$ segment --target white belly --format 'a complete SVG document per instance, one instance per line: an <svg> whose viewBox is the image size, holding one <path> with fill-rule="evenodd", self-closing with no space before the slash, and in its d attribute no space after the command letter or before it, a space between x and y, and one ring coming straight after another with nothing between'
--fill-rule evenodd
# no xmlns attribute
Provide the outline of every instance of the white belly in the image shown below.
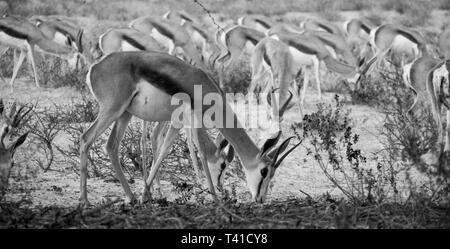
<svg viewBox="0 0 450 249"><path fill-rule="evenodd" d="M124 51L141 51L141 50L135 47L126 41L122 41L121 44L121 50Z"/></svg>
<svg viewBox="0 0 450 249"><path fill-rule="evenodd" d="M157 29L153 28L152 31L151 36L157 41L161 44L165 46L167 47L165 48L173 48L174 46L174 42L168 37L160 33Z"/></svg>
<svg viewBox="0 0 450 249"><path fill-rule="evenodd" d="M257 22L255 24L255 29L261 32L266 33L268 32L268 29L264 26Z"/></svg>
<svg viewBox="0 0 450 249"><path fill-rule="evenodd" d="M250 53L251 54L255 47L255 46L252 42L248 41L246 41L245 45L244 50L246 53Z"/></svg>
<svg viewBox="0 0 450 249"><path fill-rule="evenodd" d="M24 50L27 50L27 42L24 40L15 38L3 32L0 32L0 44L6 46Z"/></svg>
<svg viewBox="0 0 450 249"><path fill-rule="evenodd" d="M325 47L331 55L333 58L337 59L337 55L335 51L332 47L325 45Z"/></svg>
<svg viewBox="0 0 450 249"><path fill-rule="evenodd" d="M68 38L66 36L61 33L57 32L56 31L53 39L54 43L55 42L62 45L69 45L67 44L67 40Z"/></svg>
<svg viewBox="0 0 450 249"><path fill-rule="evenodd" d="M391 47L392 51L394 51L396 53L400 53L411 54L417 56L418 56L419 52L419 50L417 44L408 39L403 36L399 35L397 35L394 39Z"/></svg>
<svg viewBox="0 0 450 249"><path fill-rule="evenodd" d="M197 31L194 30L191 35L191 38L194 42L196 44L202 48L204 47L206 43L206 39Z"/></svg>
<svg viewBox="0 0 450 249"><path fill-rule="evenodd" d="M128 108L127 111L141 119L149 121L167 121L171 120L171 116L173 111L178 106L171 106L171 96L147 82L142 79L137 85L138 92L131 104Z"/></svg>
<svg viewBox="0 0 450 249"><path fill-rule="evenodd" d="M289 46L289 50L292 55L297 66L312 66L314 63L314 59L315 55L308 54L304 53L293 47Z"/></svg>

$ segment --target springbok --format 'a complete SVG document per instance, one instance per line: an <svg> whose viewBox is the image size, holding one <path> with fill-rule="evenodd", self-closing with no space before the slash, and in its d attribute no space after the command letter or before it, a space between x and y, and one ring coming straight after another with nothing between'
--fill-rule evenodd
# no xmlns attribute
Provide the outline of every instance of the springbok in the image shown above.
<svg viewBox="0 0 450 249"><path fill-rule="evenodd" d="M254 47L261 40L265 37L265 34L261 32L251 28L243 26L234 26L227 29L223 32L218 32L216 35L218 42L225 51L222 51L222 55L217 60L217 62L221 63L223 67L231 67L237 61L244 51L252 51Z"/></svg>
<svg viewBox="0 0 450 249"><path fill-rule="evenodd" d="M203 58L189 35L185 29L177 24L175 24L170 21L163 18L153 17L147 16L145 17L141 17L131 22L129 26L134 29L138 30L146 34L153 36L159 43L164 44L168 44L169 50L169 54L173 55L176 48L182 49L185 55L198 67L205 68L205 64Z"/></svg>
<svg viewBox="0 0 450 249"><path fill-rule="evenodd" d="M354 18L347 21L343 24L345 33L347 37L347 41L352 50L353 55L360 57L358 58L363 58L368 57L366 53L370 51L369 43L370 39L370 34L372 30L375 26L368 20L364 18Z"/></svg>
<svg viewBox="0 0 450 249"><path fill-rule="evenodd" d="M414 92L415 96L413 105L409 108L408 112L412 111L416 104L420 102L423 103L428 101L431 105L432 113L438 127L438 141L441 147L445 144L444 152L450 152L450 105L448 99L450 92L449 76L450 68L450 60L444 60L436 59L427 54L412 63L409 70L405 70L408 74L404 78L405 82ZM445 143L444 140L444 133L442 125L441 110L443 106L447 109L446 120L447 125L445 135Z"/></svg>
<svg viewBox="0 0 450 249"><path fill-rule="evenodd" d="M258 92L262 92L270 94L271 89L279 89L279 94L278 101L271 101L275 104L270 105L272 109L272 115L277 115L278 111L280 114L280 122L282 121L283 113L289 106L281 106L275 103L288 103L293 96L288 97L291 88L294 88L295 96L297 100L300 99L299 92L296 88L295 77L300 68L295 64L294 59L287 45L282 42L269 37L263 39L256 45L250 61L252 72L252 80L249 87L249 93ZM263 83L268 71L272 79L271 83L261 86L261 81ZM302 106L299 107L302 114ZM280 106L281 110L278 110L278 106Z"/></svg>
<svg viewBox="0 0 450 249"><path fill-rule="evenodd" d="M87 76L87 82L99 105L99 113L96 120L81 137L80 148L81 204L88 205L87 190L87 157L88 149L96 139L100 135L114 122L114 126L107 144L107 150L113 165L127 197L131 202L136 200L122 172L118 156L119 143L132 116L136 116L147 121L173 121L171 116L182 107L195 118L190 120L199 121L203 125L203 116L209 106L204 104L203 100L205 96L211 94L218 97L215 106L221 112L217 115L227 113L218 126L220 132L224 137L232 145L243 165L248 185L254 201L261 202L265 201L269 184L280 164L299 144L295 146L279 157L282 152L286 149L292 137L282 142L280 146L276 147L281 135L281 131L274 137L266 141L260 150L238 122L237 116L226 101L225 96L214 80L203 71L173 56L161 53L149 52L120 52L110 54L91 67ZM213 196L215 192L207 164L206 153L200 153L206 175L209 188ZM170 105L174 101L186 101L186 97L194 103L201 103L201 110L189 104L180 106ZM148 187L153 181L158 168L152 166L150 174L145 182ZM203 136L198 136L200 128L193 126L193 136L201 140ZM199 141L199 151L206 151L205 143ZM201 87L201 92L195 90Z"/></svg>
<svg viewBox="0 0 450 249"><path fill-rule="evenodd" d="M271 38L281 41L286 44L294 59L294 64L303 67L301 68L313 67L317 86L319 101L322 96L321 92L320 69L320 62L323 61L328 69L340 74L352 82L356 82L360 75L359 70L355 65L351 65L339 62L330 52L330 48L327 48L320 38L314 35L310 35L306 32L305 34L295 33L287 33L283 32L277 33L273 33L269 32ZM308 71L304 70L305 74L302 95L299 100L303 101L309 81Z"/></svg>
<svg viewBox="0 0 450 249"><path fill-rule="evenodd" d="M237 21L238 25L245 26L256 30L261 32L265 34L274 26L274 22L269 18L265 16L261 15L247 15L240 17Z"/></svg>
<svg viewBox="0 0 450 249"><path fill-rule="evenodd" d="M27 20L22 18L11 16L7 16L0 19L0 42L1 46L0 51L0 56L4 54L9 47L20 50L20 54L17 63L14 68L12 77L10 81L11 91L13 91L13 85L19 69L23 62L27 53L31 61L34 73L36 86L40 88L39 78L36 71L35 52L35 46L40 51L49 54L68 60L70 65L75 66L79 53L75 48L61 45L51 40L47 39L37 27Z"/></svg>
<svg viewBox="0 0 450 249"><path fill-rule="evenodd" d="M113 28L107 31L99 37L98 47L103 57L115 52L138 51L167 52L167 48L158 43L154 38L137 30L126 28L117 29ZM151 135L151 140L153 156L152 166L161 164L163 160L167 155L178 134L180 129L176 129L170 122L158 122ZM223 170L227 167L222 164L233 159L232 152L232 148L227 155L224 151L226 146L218 148L208 137L202 139L207 142L209 148L207 156L212 169L212 175L213 183L219 190L221 187L221 180L223 177ZM143 121L143 133L141 138L142 158L142 162L144 179L147 179L147 171L146 140L148 128L147 122ZM192 136L189 129L186 129L187 138L190 154L198 180L200 180L200 169L194 149L194 143L198 141L193 141ZM160 184L159 177L155 177L156 189L160 193ZM147 190L146 188L143 196L142 203L145 199ZM200 135L204 135L202 132Z"/></svg>
<svg viewBox="0 0 450 249"><path fill-rule="evenodd" d="M0 201L5 194L8 187L9 177L11 169L13 166L13 158L17 148L22 145L25 141L28 135L28 133L23 134L14 139L11 138L23 124L22 120L25 116L29 114L32 109L25 106L21 106L17 111L17 105L14 103L11 108L9 114L6 113L5 106L2 99L0 99Z"/></svg>
<svg viewBox="0 0 450 249"><path fill-rule="evenodd" d="M343 30L337 25L328 21L316 18L308 18L304 20L304 21L300 23L300 27L307 30L319 31L323 31L336 35L343 37L345 37Z"/></svg>
<svg viewBox="0 0 450 249"><path fill-rule="evenodd" d="M423 52L426 51L426 42L424 37L416 31L395 25L389 24L385 24L371 30L370 41L371 46L374 51L374 56L368 61L367 66L370 71L372 65L375 64L378 68L388 52L401 56L401 66L405 65L404 58L405 55L412 55L414 60L422 56Z"/></svg>

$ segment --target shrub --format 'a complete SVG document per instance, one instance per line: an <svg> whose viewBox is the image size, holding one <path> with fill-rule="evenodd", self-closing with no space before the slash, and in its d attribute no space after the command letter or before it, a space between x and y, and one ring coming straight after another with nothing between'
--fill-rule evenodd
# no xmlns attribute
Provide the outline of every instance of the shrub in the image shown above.
<svg viewBox="0 0 450 249"><path fill-rule="evenodd" d="M335 100L336 102L335 106L320 104L317 105L318 110L310 115L305 115L303 123L292 124L292 128L297 136L303 143L307 151L307 155L315 160L327 178L336 187L350 200L354 203L370 203L375 202L379 203L383 201L387 198L389 189L397 193L395 175L390 167L386 167L380 163L374 166L369 165L365 156L361 150L356 147L359 140L359 135L354 133L352 127L352 121L349 116L351 111L343 109L343 105L336 94Z"/></svg>

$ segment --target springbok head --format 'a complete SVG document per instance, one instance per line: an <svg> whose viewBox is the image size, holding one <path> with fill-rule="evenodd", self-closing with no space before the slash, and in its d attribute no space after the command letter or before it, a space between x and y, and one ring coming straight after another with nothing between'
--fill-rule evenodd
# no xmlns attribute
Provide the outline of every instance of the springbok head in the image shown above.
<svg viewBox="0 0 450 249"><path fill-rule="evenodd" d="M259 153L256 159L256 166L253 170L248 170L244 169L244 173L246 174L247 182L249 188L252 195L252 199L257 202L261 203L265 202L269 187L271 181L274 176L276 171L282 163L285 158L296 148L301 144L299 143L297 144L283 154L283 153L287 148L289 144L291 139L295 137L290 137L283 141L278 147L276 146L281 137L282 133L280 130L274 137L269 139L265 142L261 148Z"/></svg>
<svg viewBox="0 0 450 249"><path fill-rule="evenodd" d="M13 157L15 152L18 147L24 143L28 135L28 133L23 134L16 137L17 130L21 125L23 119L32 109L24 105L20 107L18 111L16 111L16 104L14 103L11 108L9 115L6 112L4 104L0 98L0 201L5 193L8 186L8 182L11 169L13 165Z"/></svg>

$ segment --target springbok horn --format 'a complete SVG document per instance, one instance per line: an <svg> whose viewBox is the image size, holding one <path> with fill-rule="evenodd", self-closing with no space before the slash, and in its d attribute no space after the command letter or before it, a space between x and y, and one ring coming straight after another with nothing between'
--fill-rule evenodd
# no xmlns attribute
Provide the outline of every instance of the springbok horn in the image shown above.
<svg viewBox="0 0 450 249"><path fill-rule="evenodd" d="M293 95L291 91L289 91L290 96L283 105L280 109L279 113L280 117L282 117L288 106L293 97Z"/></svg>
<svg viewBox="0 0 450 249"><path fill-rule="evenodd" d="M271 148L277 144L281 136L282 132L280 130L277 135L274 137L267 140L264 144L261 150L261 155L259 156L263 156L265 155L269 152Z"/></svg>
<svg viewBox="0 0 450 249"><path fill-rule="evenodd" d="M282 162L287 156L288 155L302 143L300 142L294 146L288 151L275 163L274 168L278 168L281 164Z"/></svg>

